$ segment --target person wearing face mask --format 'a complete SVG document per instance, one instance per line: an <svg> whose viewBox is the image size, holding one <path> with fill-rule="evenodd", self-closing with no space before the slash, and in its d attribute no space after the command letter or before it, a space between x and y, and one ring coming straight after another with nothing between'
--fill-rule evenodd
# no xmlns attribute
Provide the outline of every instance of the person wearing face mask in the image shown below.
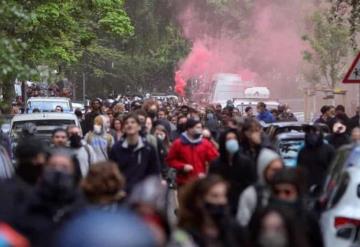
<svg viewBox="0 0 360 247"><path fill-rule="evenodd" d="M169 246L185 247L189 246L193 247L212 246L226 247L245 246L243 232L236 222L232 220L229 212L227 194L228 186L225 180L218 176L214 175L213 175L194 181L183 188L183 192L180 197L180 204L178 218L178 229L173 233Z"/></svg>
<svg viewBox="0 0 360 247"><path fill-rule="evenodd" d="M161 172L164 178L166 176L168 169L168 167L165 162L165 158L167 155L169 151L171 145L168 135L169 137L169 129L165 128L167 127L163 125L164 121L159 120L155 123L155 127L153 131L153 135L157 138L158 142L158 146L157 151L158 149L158 154L161 166Z"/></svg>
<svg viewBox="0 0 360 247"><path fill-rule="evenodd" d="M86 143L90 145L94 149L96 156L96 161L101 162L99 161L104 161L108 160L108 154L110 151L114 143L114 140L112 136L106 131L105 120L102 116L97 116L94 121L94 125L93 130L86 134L85 139Z"/></svg>
<svg viewBox="0 0 360 247"><path fill-rule="evenodd" d="M182 133L186 131L186 123L188 119L186 116L181 115L177 117L177 121L176 130L172 131L171 136L171 141L173 141L179 137Z"/></svg>
<svg viewBox="0 0 360 247"><path fill-rule="evenodd" d="M167 156L166 161L169 167L173 168L177 170L177 183L180 187L185 184L194 179L205 176L207 169L207 165L218 157L218 152L212 143L206 139L202 137L203 126L200 121L197 121L193 119L188 119L187 122L186 131L182 133L180 137L174 141Z"/></svg>
<svg viewBox="0 0 360 247"><path fill-rule="evenodd" d="M219 142L219 148L220 156L214 161L210 164L209 173L212 174L216 174L221 176L229 183L230 187L228 196L229 200L229 204L232 214L235 215L237 210L239 198L240 195L246 187L256 182L255 164L247 157L241 153L241 149L239 143L240 138L237 130L233 129L229 129L224 132L220 135Z"/></svg>
<svg viewBox="0 0 360 247"><path fill-rule="evenodd" d="M257 247L310 247L305 236L305 234L302 228L298 227L298 223L296 219L290 211L276 207L270 206L260 211L251 221L249 225L249 235L248 246Z"/></svg>
<svg viewBox="0 0 360 247"><path fill-rule="evenodd" d="M238 222L243 226L247 226L253 214L266 207L268 204L271 193L270 186L275 174L284 168L283 162L280 156L275 152L269 149L263 148L260 153L257 163L257 182L249 186L244 190L240 196L238 205L237 218Z"/></svg>
<svg viewBox="0 0 360 247"><path fill-rule="evenodd" d="M13 225L20 219L19 213L23 211L25 203L29 200L31 193L42 174L47 155L47 150L43 142L36 138L27 138L18 144L15 150L16 165L15 174L10 179L0 180L0 221L3 221Z"/></svg>
<svg viewBox="0 0 360 247"><path fill-rule="evenodd" d="M308 125L304 126L305 136L305 144L303 148L299 151L297 162L298 166L304 169L306 176L308 179L307 184L309 189L318 187L322 185L325 178L326 173L332 161L335 156L335 149L331 145L327 144L323 141L323 135L321 131L317 126Z"/></svg>
<svg viewBox="0 0 360 247"><path fill-rule="evenodd" d="M81 129L77 126L73 125L69 126L68 125L67 131L69 138L69 146L70 148L73 152L79 163L80 168L82 177L86 177L88 173L90 166L96 162L97 162L96 157L96 155L94 149L82 139Z"/></svg>
<svg viewBox="0 0 360 247"><path fill-rule="evenodd" d="M17 221L17 226L25 236L29 238L33 246L46 246L50 237L60 225L85 206L85 202L79 191L78 186L81 177L80 170L68 149L54 149L48 158L42 174L30 197L25 206L25 210L21 214L21 220Z"/></svg>
<svg viewBox="0 0 360 247"><path fill-rule="evenodd" d="M298 226L303 230L305 236L310 247L320 247L324 246L321 229L318 221L316 215L309 211L306 207L304 199L306 187L305 184L305 178L303 173L301 169L297 168L286 168L276 174L275 175L271 185L272 191L272 195L269 204L277 207L285 209L292 213L296 221Z"/></svg>
<svg viewBox="0 0 360 247"><path fill-rule="evenodd" d="M206 115L205 122L205 127L209 129L211 132L212 136L216 139L218 138L219 131L218 130L220 126L219 127L219 122L216 116L213 112L209 111L208 111Z"/></svg>
<svg viewBox="0 0 360 247"><path fill-rule="evenodd" d="M331 145L336 149L338 149L342 146L350 143L351 141L349 134L347 133L347 129L346 125L341 122L342 121L337 121L333 126L333 133L326 137L326 139L330 145Z"/></svg>

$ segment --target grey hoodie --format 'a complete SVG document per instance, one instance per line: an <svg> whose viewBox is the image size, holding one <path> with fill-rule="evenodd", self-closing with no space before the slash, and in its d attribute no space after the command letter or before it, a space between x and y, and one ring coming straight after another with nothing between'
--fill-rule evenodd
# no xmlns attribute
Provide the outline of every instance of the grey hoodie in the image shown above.
<svg viewBox="0 0 360 247"><path fill-rule="evenodd" d="M263 199L260 205L267 205L270 196L270 192L267 185L265 178L265 172L267 168L273 161L281 158L277 153L267 148L263 148L260 152L257 162L257 170L258 180L257 185L252 185L246 188L241 195L239 199L239 204L237 214L237 219L239 223L243 226L247 226L252 216L256 209L258 203L257 198L256 186L260 186L264 188Z"/></svg>
<svg viewBox="0 0 360 247"><path fill-rule="evenodd" d="M90 166L98 161L97 158L97 156L93 148L88 144L84 141L82 141L82 146L79 148L73 149L75 155L78 160L82 176L82 177L86 177L86 176L88 173Z"/></svg>

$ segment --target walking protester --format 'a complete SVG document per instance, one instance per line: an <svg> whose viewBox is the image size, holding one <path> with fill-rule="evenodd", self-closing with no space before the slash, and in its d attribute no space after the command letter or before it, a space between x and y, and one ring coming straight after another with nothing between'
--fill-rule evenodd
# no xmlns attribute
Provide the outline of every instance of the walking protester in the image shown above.
<svg viewBox="0 0 360 247"><path fill-rule="evenodd" d="M115 118L123 117L124 113L125 115L126 108L125 110L125 105L122 103L117 103L113 108L114 119Z"/></svg>
<svg viewBox="0 0 360 247"><path fill-rule="evenodd" d="M330 112L329 114L330 108L330 107L326 105L325 105L323 106L322 106L320 110L321 114L321 115L317 120L316 119L314 123L317 124L327 124L327 122L329 118Z"/></svg>
<svg viewBox="0 0 360 247"><path fill-rule="evenodd" d="M175 205L171 205L168 196L169 196L169 192L165 184L161 180L158 176L150 176L143 181L136 185L134 189L128 198L127 203L132 210L137 213L139 217L143 219L153 233L157 242L158 246L164 246L168 243L171 231L168 216L167 214L168 210L172 210L173 213L175 209Z"/></svg>
<svg viewBox="0 0 360 247"><path fill-rule="evenodd" d="M257 110L258 114L257 119L258 121L262 121L266 123L272 123L276 121L275 117L272 114L266 107L266 104L263 102L259 102L257 105Z"/></svg>
<svg viewBox="0 0 360 247"><path fill-rule="evenodd" d="M247 156L255 163L256 163L260 152L262 148L262 129L259 123L259 122L254 119L245 119L244 123L241 130L241 142L242 152Z"/></svg>
<svg viewBox="0 0 360 247"><path fill-rule="evenodd" d="M225 180L217 176L211 176L194 181L186 186L185 185L183 192L180 197L180 201L178 230L173 233L169 246L172 247L178 246L182 247L219 246L221 247L244 246L244 235L242 230L238 225L231 217L228 208L228 203L227 194L228 186Z"/></svg>
<svg viewBox="0 0 360 247"><path fill-rule="evenodd" d="M98 115L100 116L95 117L93 130L87 133L84 139L94 150L96 155L96 160L97 162L109 160L109 156L108 155L114 143L113 137L109 134L107 133L105 123L103 116Z"/></svg>
<svg viewBox="0 0 360 247"><path fill-rule="evenodd" d="M307 241L306 236L302 228L298 226L298 222L294 215L287 210L276 207L267 207L259 212L251 221L249 227L250 236L248 246L257 247L310 247Z"/></svg>
<svg viewBox="0 0 360 247"><path fill-rule="evenodd" d="M352 143L359 144L360 144L360 128L358 127L354 127L356 128L352 129L351 135L351 139Z"/></svg>
<svg viewBox="0 0 360 247"><path fill-rule="evenodd" d="M250 106L249 106L245 108L245 118L251 118L249 119L255 118L254 111L253 113L253 108Z"/></svg>
<svg viewBox="0 0 360 247"><path fill-rule="evenodd" d="M299 167L303 168L306 173L306 177L308 178L308 189L314 189L322 185L324 181L328 168L335 155L335 149L330 145L325 143L323 139L323 135L319 127L315 126L309 125L304 127L305 135L305 144L303 148L299 151L297 163Z"/></svg>
<svg viewBox="0 0 360 247"><path fill-rule="evenodd" d="M0 181L0 221L6 222L14 226L21 217L20 212L23 212L25 205L29 200L31 192L39 181L43 171L46 162L47 150L43 142L36 138L27 138L19 143L15 149L16 167L14 176L12 178Z"/></svg>
<svg viewBox="0 0 360 247"><path fill-rule="evenodd" d="M174 142L171 147L168 155L166 159L166 163L171 167L177 169L177 183L180 187L185 184L194 179L205 176L207 172L207 165L218 157L218 152L212 143L211 143L206 139L202 137L203 126L200 121L197 121L193 119L188 119L186 125L186 131L182 133L180 137L176 140Z"/></svg>
<svg viewBox="0 0 360 247"><path fill-rule="evenodd" d="M119 141L123 136L123 132L122 128L123 126L122 122L122 118L118 117L119 118L114 118L113 122L112 123L111 130L112 128L112 134L115 143Z"/></svg>
<svg viewBox="0 0 360 247"><path fill-rule="evenodd" d="M124 117L124 132L125 136L124 139L116 143L113 147L110 153L110 159L117 163L120 170L124 175L127 181L126 190L127 192L131 192L134 186L150 175L155 175L160 176L160 166L157 153L154 147L142 138L140 134L141 128L141 124L136 114L130 114Z"/></svg>
<svg viewBox="0 0 360 247"><path fill-rule="evenodd" d="M86 177L91 166L93 164L97 161L97 157L95 152L91 145L90 145L83 140L82 139L81 129L74 125L72 125L67 127L67 133L69 137L70 144L70 149L73 151L76 158L79 164L81 172L82 177Z"/></svg>
<svg viewBox="0 0 360 247"><path fill-rule="evenodd" d="M75 108L74 114L76 115L81 127L82 132L85 133L85 122L83 118L83 114L81 110L82 109L77 108L76 110Z"/></svg>
<svg viewBox="0 0 360 247"><path fill-rule="evenodd" d="M350 119L346 113L345 108L343 105L337 105L335 109L335 114L336 112L335 118L336 116L336 122L342 122L346 127L346 132L349 134L351 130L351 123Z"/></svg>
<svg viewBox="0 0 360 247"><path fill-rule="evenodd" d="M284 104L278 106L278 112L277 121L282 122L296 122L297 120L297 119L294 115L290 110L288 105Z"/></svg>
<svg viewBox="0 0 360 247"><path fill-rule="evenodd" d="M140 133L142 137L144 137L147 142L155 148L157 154L158 152L158 144L157 140L151 133L152 126L152 122L151 118L148 117L146 112L144 110L138 109L140 110L136 110L135 113L137 116L140 122L141 127L141 131Z"/></svg>
<svg viewBox="0 0 360 247"><path fill-rule="evenodd" d="M239 223L243 226L247 226L253 214L267 206L271 195L271 189L270 185L272 181L275 174L284 168L283 162L280 156L275 152L269 149L264 149L261 150L257 163L257 173L258 179L256 183L246 188L240 196L239 201L237 215L237 219Z"/></svg>
<svg viewBox="0 0 360 247"><path fill-rule="evenodd" d="M62 128L58 128L54 130L53 130L52 134L51 143L51 147L56 148L64 148L67 146L68 142L68 138L66 130Z"/></svg>
<svg viewBox="0 0 360 247"><path fill-rule="evenodd" d="M96 163L90 168L89 172L82 182L81 184L81 188L84 194L91 205L102 210L110 212L117 212L120 208L121 204L126 196L125 187L125 178L120 172L116 163L106 161L108 162L104 162Z"/></svg>
<svg viewBox="0 0 360 247"><path fill-rule="evenodd" d="M342 122L338 121L333 125L332 133L326 137L327 142L331 145L337 150L338 149L342 146L350 143L351 141L349 134L347 132L347 127Z"/></svg>
<svg viewBox="0 0 360 247"><path fill-rule="evenodd" d="M84 123L84 135L93 130L94 125L94 121L96 117L102 114L102 104L100 100L98 99L94 99L91 103L91 111L87 113L86 112Z"/></svg>
<svg viewBox="0 0 360 247"><path fill-rule="evenodd" d="M246 187L256 182L256 170L254 162L246 156L242 154L240 144L240 137L237 130L233 129L229 129L224 132L220 135L219 142L219 150L220 154L219 158L214 161L210 164L209 173L212 174L217 174L223 177L230 185L228 197L230 209L232 214L236 215L240 195Z"/></svg>
<svg viewBox="0 0 360 247"><path fill-rule="evenodd" d="M155 127L153 130L153 135L157 138L158 146L158 153L159 159L161 166L161 173L165 178L166 176L169 168L166 164L165 159L167 156L171 146L171 143L169 139L169 129L168 129L164 126L164 122L163 120L159 120L155 122Z"/></svg>
<svg viewBox="0 0 360 247"><path fill-rule="evenodd" d="M302 229L304 233L308 243L309 247L323 247L324 245L321 230L316 216L307 209L305 199L306 193L306 187L305 178L303 174L300 169L292 168L287 168L280 171L275 175L272 181L271 188L272 186L272 199L270 203L275 206L279 207L284 208L293 214L297 223L297 226Z"/></svg>
<svg viewBox="0 0 360 247"><path fill-rule="evenodd" d="M77 167L73 157L68 149L53 149L47 161L40 179L26 204L25 210L22 213L17 224L22 233L30 239L34 246L46 246L50 239L49 239L59 226L74 215L86 205L84 200L80 193L78 186L80 175L79 167ZM45 231L47 234L43 235Z"/></svg>
<svg viewBox="0 0 360 247"><path fill-rule="evenodd" d="M350 130L354 129L355 127L359 127L360 125L360 108L359 105L356 109L356 112L354 116L350 118L349 122L350 124Z"/></svg>
<svg viewBox="0 0 360 247"><path fill-rule="evenodd" d="M328 116L326 124L327 124L330 130L334 129L333 128L334 123L335 124L337 120L336 115L336 111L334 106L329 106L329 111L328 109L327 116Z"/></svg>

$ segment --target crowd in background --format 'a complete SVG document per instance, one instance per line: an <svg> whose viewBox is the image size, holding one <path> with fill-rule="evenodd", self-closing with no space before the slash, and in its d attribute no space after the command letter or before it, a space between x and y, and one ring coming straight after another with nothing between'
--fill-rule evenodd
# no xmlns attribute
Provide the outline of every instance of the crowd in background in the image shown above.
<svg viewBox="0 0 360 247"><path fill-rule="evenodd" d="M315 186L321 186L337 148L360 140L359 112L352 118L347 117L344 107L324 106L321 110L322 116L313 124L305 127L305 144L298 156L297 168L287 168L263 129L262 123L272 123L278 121L296 121L295 117L284 104L275 111L268 110L265 103L260 102L255 109L248 107L243 114L229 101L224 109L221 105L176 104L172 102L151 100L139 101L106 102L95 98L85 113L78 109L74 111L82 126L69 125L66 129L58 128L53 131L50 148L36 137L36 127L30 124L23 127L23 136L15 150L16 168L3 175L0 188L0 243L7 241L12 246L145 246L214 247L227 246L282 247L322 247L323 242L318 220L318 211L312 206L310 192ZM327 125L331 132L326 138L318 124ZM5 147L3 153L10 152Z"/></svg>

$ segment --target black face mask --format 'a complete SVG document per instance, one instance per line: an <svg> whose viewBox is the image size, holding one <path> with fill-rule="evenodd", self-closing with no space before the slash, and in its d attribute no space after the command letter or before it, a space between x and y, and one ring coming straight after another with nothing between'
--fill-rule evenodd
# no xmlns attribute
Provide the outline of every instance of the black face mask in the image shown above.
<svg viewBox="0 0 360 247"><path fill-rule="evenodd" d="M157 112L155 111L150 111L149 110L148 115L151 119L154 119L156 116Z"/></svg>
<svg viewBox="0 0 360 247"><path fill-rule="evenodd" d="M76 192L76 185L74 176L65 172L52 169L46 169L43 174L42 179L39 185L39 191L41 196L45 199L54 202L60 203L64 203L72 200Z"/></svg>
<svg viewBox="0 0 360 247"><path fill-rule="evenodd" d="M320 146L322 142L322 138L320 134L314 133L307 133L305 136L305 144L306 146L311 148L314 147Z"/></svg>
<svg viewBox="0 0 360 247"><path fill-rule="evenodd" d="M209 203L205 203L205 208L210 216L215 222L216 223L221 223L225 216L227 216L228 210L228 209L227 205L221 205Z"/></svg>
<svg viewBox="0 0 360 247"><path fill-rule="evenodd" d="M70 147L73 148L80 148L82 145L81 140L82 140L81 136L77 135L79 134L75 134L71 136L70 135L69 141L70 139Z"/></svg>
<svg viewBox="0 0 360 247"><path fill-rule="evenodd" d="M16 174L27 183L31 185L35 185L42 174L43 170L43 165L35 165L31 162L22 162L18 164L18 166L16 170Z"/></svg>

